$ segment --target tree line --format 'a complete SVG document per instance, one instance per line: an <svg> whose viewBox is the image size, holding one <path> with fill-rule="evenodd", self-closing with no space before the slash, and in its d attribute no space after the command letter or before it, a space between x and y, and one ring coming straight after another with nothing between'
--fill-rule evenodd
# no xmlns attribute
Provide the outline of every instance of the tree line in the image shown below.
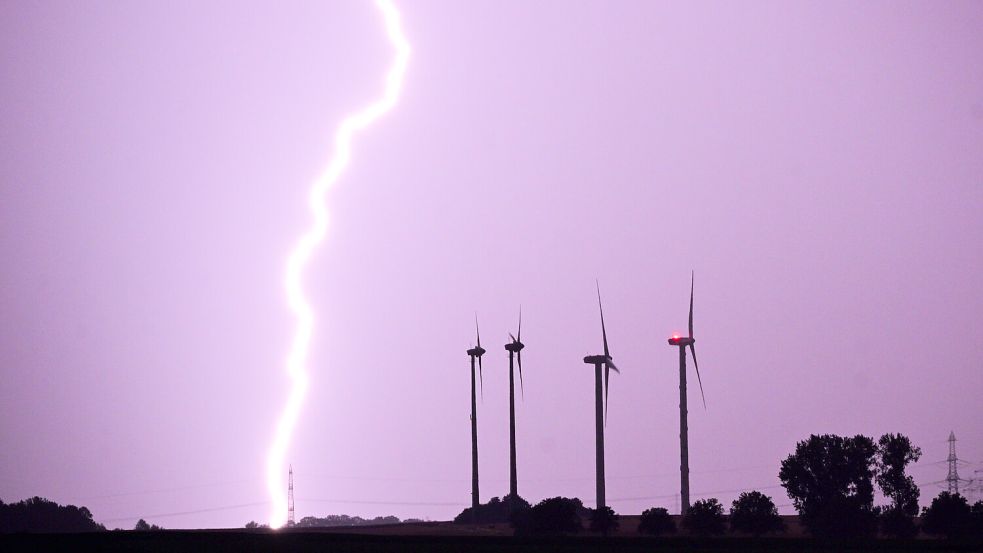
<svg viewBox="0 0 983 553"><path fill-rule="evenodd" d="M72 505L61 505L48 499L36 496L19 502L7 504L0 500L0 533L70 533L101 532L107 530L104 525L95 522L89 508ZM149 524L142 518L135 524L134 531L159 531L165 529L155 524Z"/></svg>
<svg viewBox="0 0 983 553"><path fill-rule="evenodd" d="M38 497L33 497L19 502L7 504L0 500L0 532L9 533L20 532L69 533L103 531L107 530L104 526L95 522L90 511L85 507L78 507L74 505L63 506L44 498Z"/></svg>
<svg viewBox="0 0 983 553"><path fill-rule="evenodd" d="M357 516L343 515L330 515L323 517L308 516L302 518L290 527L297 528L338 527L347 527L398 524L405 523L425 522L421 519L410 518L403 520L393 515L383 516L379 516L368 519ZM260 529L269 528L268 524L262 524L255 521L250 521L244 527L248 529Z"/></svg>
<svg viewBox="0 0 983 553"><path fill-rule="evenodd" d="M919 533L950 538L983 537L983 500L972 505L961 495L942 492L919 512L920 491L913 478L907 474L907 467L921 457L921 451L903 434L885 434L877 441L862 435L848 437L827 434L813 435L797 444L794 452L782 461L778 476L799 515L799 520L812 536L824 538L871 538L879 535L898 538L913 538ZM576 533L584 530L584 520L588 529L605 535L620 528L620 516L609 507L591 509L584 507L580 499L559 497L546 499L533 506L520 497L494 498L476 509L467 508L455 518L455 522L510 523L518 535ZM729 530L739 535L759 536L784 532L785 524L772 498L758 491L746 491L733 502L727 516L721 503L715 497L696 501L680 520L680 525L688 534L704 536L723 535ZM653 507L642 512L637 532L649 535L668 535L677 531L675 520L664 507ZM874 506L875 485L890 502L884 506Z"/></svg>

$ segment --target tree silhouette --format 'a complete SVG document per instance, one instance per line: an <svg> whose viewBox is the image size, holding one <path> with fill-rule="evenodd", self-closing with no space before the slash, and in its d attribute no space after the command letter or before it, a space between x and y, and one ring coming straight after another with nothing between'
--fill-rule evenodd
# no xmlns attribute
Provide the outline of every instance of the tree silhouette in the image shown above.
<svg viewBox="0 0 983 553"><path fill-rule="evenodd" d="M135 531L159 531L164 529L160 526L148 524L143 518L139 519L134 528Z"/></svg>
<svg viewBox="0 0 983 553"><path fill-rule="evenodd" d="M730 512L730 526L733 531L746 533L757 537L770 532L779 532L784 530L785 526L772 499L768 496L758 491L743 492L732 504Z"/></svg>
<svg viewBox="0 0 983 553"><path fill-rule="evenodd" d="M609 533L618 529L620 525L619 516L611 507L607 506L590 510L590 531L599 532L606 537Z"/></svg>
<svg viewBox="0 0 983 553"><path fill-rule="evenodd" d="M16 503L6 504L0 501L0 532L35 532L54 533L69 532L73 533L82 532L104 531L105 527L93 521L92 515L86 507L79 507L72 505L62 506L52 501L39 497L34 497Z"/></svg>
<svg viewBox="0 0 983 553"><path fill-rule="evenodd" d="M877 517L873 507L873 488L874 464L877 447L871 438L859 435L852 438L832 435L813 435L808 439L798 443L795 452L783 461L779 477L788 494L799 513L802 521L813 535L823 537L852 537L871 536L876 530Z"/></svg>
<svg viewBox="0 0 983 553"><path fill-rule="evenodd" d="M975 502L971 508L971 530L974 535L978 537L983 537L983 500Z"/></svg>
<svg viewBox="0 0 983 553"><path fill-rule="evenodd" d="M516 535L552 535L578 533L583 529L581 518L587 512L578 498L553 497L542 501L529 509L515 514L512 519L512 524Z"/></svg>
<svg viewBox="0 0 983 553"><path fill-rule="evenodd" d="M898 434L885 434L878 441L876 482L885 496L891 499L891 505L881 511L881 530L889 536L900 537L913 537L919 531L912 520L918 513L918 502L920 491L913 478L905 473L907 465L918 460L921 456L921 448L914 447L906 436Z"/></svg>
<svg viewBox="0 0 983 553"><path fill-rule="evenodd" d="M682 527L694 535L703 536L720 535L724 533L725 527L723 512L723 507L715 497L697 501L688 509L682 521Z"/></svg>
<svg viewBox="0 0 983 553"><path fill-rule="evenodd" d="M971 532L972 511L966 499L958 494L952 494L947 491L943 491L933 500L930 506L924 509L922 516L922 530L928 534L937 535L942 535L948 538L963 537Z"/></svg>
<svg viewBox="0 0 983 553"><path fill-rule="evenodd" d="M514 514L530 509L530 504L520 496L505 495L501 500L497 497L493 497L488 503L479 504L476 513L470 506L455 517L454 523L471 523L475 522L484 524L509 522Z"/></svg>
<svg viewBox="0 0 983 553"><path fill-rule="evenodd" d="M644 510L641 515L640 522L638 528L639 533L655 536L659 536L676 532L676 525L666 509L659 507Z"/></svg>

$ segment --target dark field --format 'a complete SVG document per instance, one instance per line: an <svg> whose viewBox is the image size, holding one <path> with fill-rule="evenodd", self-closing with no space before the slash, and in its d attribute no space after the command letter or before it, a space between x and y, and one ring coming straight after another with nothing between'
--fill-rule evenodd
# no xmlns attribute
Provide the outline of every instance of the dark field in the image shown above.
<svg viewBox="0 0 983 553"><path fill-rule="evenodd" d="M766 539L734 538L702 539L680 537L676 538L610 537L587 536L554 538L518 538L507 536L374 535L334 532L281 532L230 530L214 531L113 532L82 534L0 535L0 552L72 551L141 552L312 552L418 552L441 553L480 552L596 552L619 551L640 553L685 551L716 552L745 551L758 552L983 552L983 541L952 543L940 540L836 542L823 542L802 538L770 538Z"/></svg>

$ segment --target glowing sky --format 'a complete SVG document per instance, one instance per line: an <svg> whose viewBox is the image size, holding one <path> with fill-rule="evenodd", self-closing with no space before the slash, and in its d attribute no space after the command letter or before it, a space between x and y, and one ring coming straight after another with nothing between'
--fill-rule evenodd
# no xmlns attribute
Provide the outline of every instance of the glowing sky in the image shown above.
<svg viewBox="0 0 983 553"><path fill-rule="evenodd" d="M307 401L287 456L295 471L298 516L335 513L450 518L470 502L469 363L475 310L480 317L486 356L479 426L483 499L508 491L507 338L522 303L525 400L517 405L519 492L532 501L559 494L593 498L593 381L581 358L600 347L593 278L600 279L611 351L622 373L612 381L606 438L609 503L620 513L673 504L678 485L675 352L664 339L685 328L690 269L696 269L695 323L708 411L690 394L690 452L694 497L708 491L728 503L740 488L757 488L788 504L776 479L779 460L810 432L907 433L926 451L915 481L942 480L948 431L956 431L961 458L983 462L979 401L983 387L983 68L983 7L978 3L854 3L414 2L400 5L414 60L398 109L358 139L357 158L332 196L331 237L312 259L305 285L318 312ZM33 495L86 505L109 526L132 527L137 516L168 527L233 526L267 518L266 450L289 386L281 370L294 326L281 286L286 248L308 227L307 187L321 170L339 121L379 92L393 53L372 3L71 3L0 3L0 498L7 502Z"/></svg>

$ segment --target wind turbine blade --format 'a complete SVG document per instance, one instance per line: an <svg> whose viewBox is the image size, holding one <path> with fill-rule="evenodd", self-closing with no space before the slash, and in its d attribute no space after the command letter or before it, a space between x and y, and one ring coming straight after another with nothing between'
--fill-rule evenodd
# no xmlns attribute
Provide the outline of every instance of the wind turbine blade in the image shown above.
<svg viewBox="0 0 983 553"><path fill-rule="evenodd" d="M520 379L520 390L522 399L524 400L524 390L522 374L521 350L517 354L517 361Z"/></svg>
<svg viewBox="0 0 983 553"><path fill-rule="evenodd" d="M478 321L477 314L475 314L476 332L477 340L477 344L479 348L481 347L480 338L480 333L478 325Z"/></svg>
<svg viewBox="0 0 983 553"><path fill-rule="evenodd" d="M515 336L510 333L509 332L509 336L512 342L515 343L517 341L515 337Z"/></svg>
<svg viewBox="0 0 983 553"><path fill-rule="evenodd" d="M519 320L517 337L517 341L521 342L521 331L522 315L522 311L521 306L520 304L519 315Z"/></svg>
<svg viewBox="0 0 983 553"><path fill-rule="evenodd" d="M693 309L694 287L695 271L691 275L691 293L689 311L689 337L694 337L693 328Z"/></svg>
<svg viewBox="0 0 983 553"><path fill-rule="evenodd" d="M606 331L603 314L603 310L599 288L599 284L596 280L598 298L600 315L602 326L602 334L604 350L605 357L610 357L610 355L606 335Z"/></svg>
<svg viewBox="0 0 983 553"><path fill-rule="evenodd" d="M604 423L605 428L608 416L608 403L609 405L608 396L609 388L610 364L605 362L605 378L604 387L605 396L604 403L605 401L604 412Z"/></svg>
<svg viewBox="0 0 983 553"><path fill-rule="evenodd" d="M483 377L482 360L481 356L478 356L479 374L479 375L481 398L483 402Z"/></svg>
<svg viewBox="0 0 983 553"><path fill-rule="evenodd" d="M692 354L695 368L697 373L698 381L705 410L707 409L706 404L705 397L700 376L697 359L695 352L695 346L691 343L689 346Z"/></svg>

